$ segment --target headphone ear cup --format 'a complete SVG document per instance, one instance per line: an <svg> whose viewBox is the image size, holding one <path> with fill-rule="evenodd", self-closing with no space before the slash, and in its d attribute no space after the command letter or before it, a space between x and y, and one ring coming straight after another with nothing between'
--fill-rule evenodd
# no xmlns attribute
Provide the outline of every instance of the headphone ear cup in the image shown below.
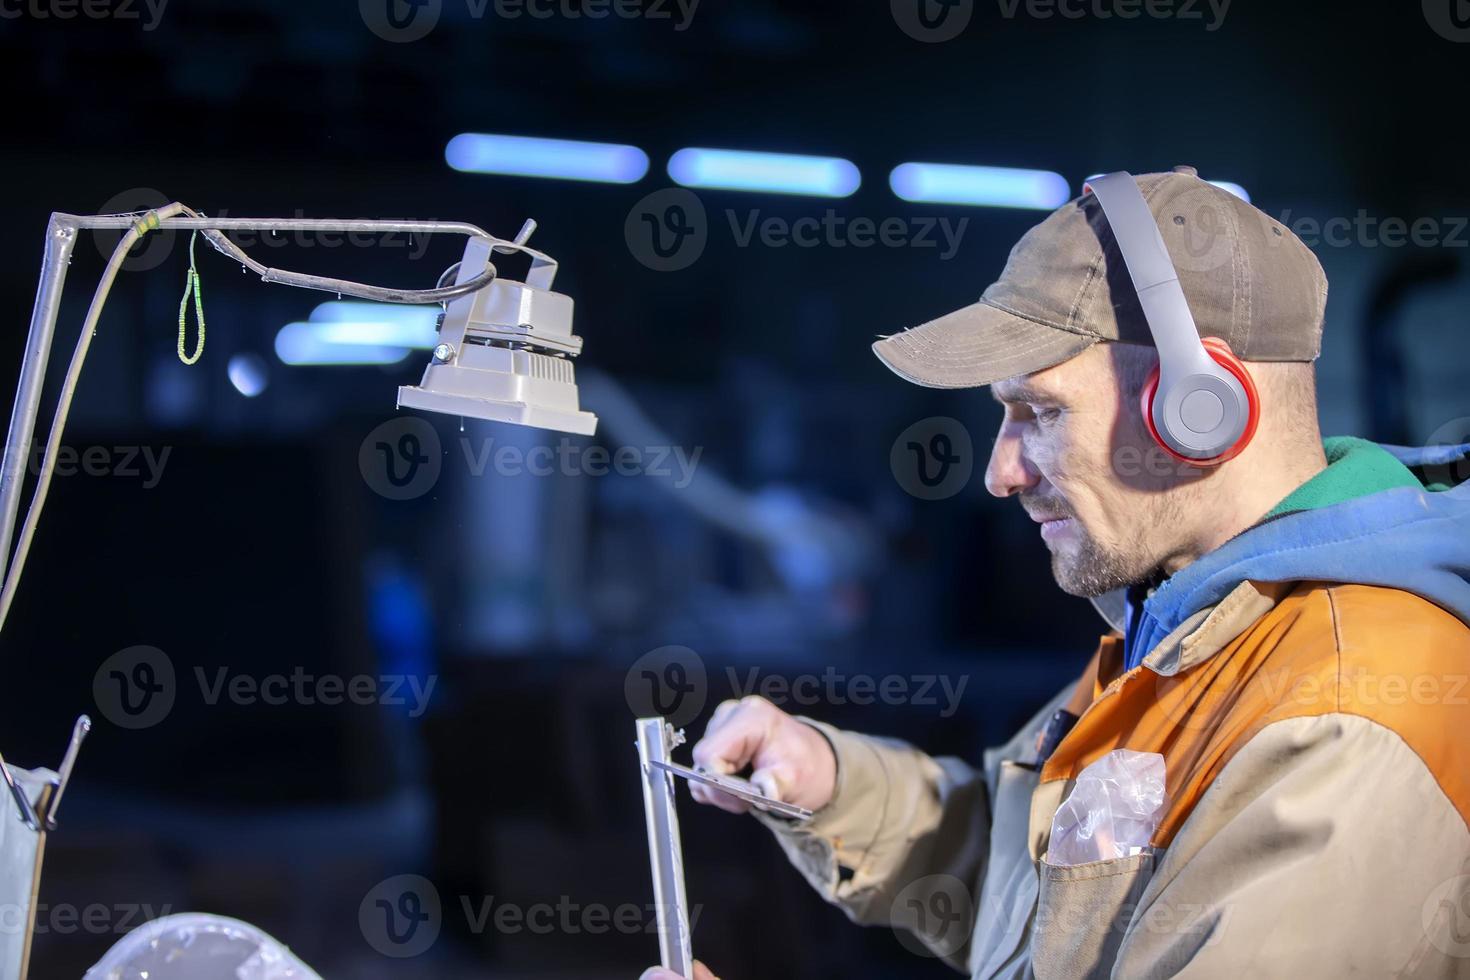
<svg viewBox="0 0 1470 980"><path fill-rule="evenodd" d="M1140 391L1140 407L1147 430L1155 443L1173 458L1184 463L1201 467L1217 465L1235 457L1249 444L1255 433L1259 419L1260 403L1258 393L1248 369L1234 354L1227 343L1220 338L1206 337L1201 339L1205 350L1214 361L1236 378L1244 391L1248 402L1247 422L1240 436L1230 447L1216 456L1198 459L1181 455L1165 443L1158 432L1153 419L1153 406L1160 378L1160 366L1156 363Z"/></svg>

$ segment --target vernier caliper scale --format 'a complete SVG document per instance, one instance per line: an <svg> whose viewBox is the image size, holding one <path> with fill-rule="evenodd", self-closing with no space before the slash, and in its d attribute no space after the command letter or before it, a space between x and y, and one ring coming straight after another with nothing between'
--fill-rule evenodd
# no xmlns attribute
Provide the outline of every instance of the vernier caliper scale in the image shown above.
<svg viewBox="0 0 1470 980"><path fill-rule="evenodd" d="M689 781L700 783L747 802L760 809L793 819L810 819L813 814L810 810L765 796L754 784L742 778L726 775L719 775L699 769L694 769L677 764L653 761L652 766Z"/></svg>
<svg viewBox="0 0 1470 980"><path fill-rule="evenodd" d="M763 795L753 784L737 777L710 773L672 763L671 750L686 741L682 730L676 730L661 717L637 719L636 726L660 946L661 965L685 978L693 977L693 961L679 827L675 805L675 776L710 786L767 811L795 819L809 819L812 811Z"/></svg>

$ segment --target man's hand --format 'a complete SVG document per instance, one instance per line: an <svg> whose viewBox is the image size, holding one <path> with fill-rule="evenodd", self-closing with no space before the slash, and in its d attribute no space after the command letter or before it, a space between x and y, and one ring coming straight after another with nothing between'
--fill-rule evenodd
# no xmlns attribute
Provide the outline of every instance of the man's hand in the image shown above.
<svg viewBox="0 0 1470 980"><path fill-rule="evenodd" d="M737 774L748 766L755 768L750 780L767 796L818 812L828 804L836 791L836 757L828 740L815 727L802 723L761 697L749 696L739 701L727 700L718 706L703 737L691 750L696 765L719 775ZM691 795L697 800L736 813L748 812L752 805L703 784L690 783Z"/></svg>
<svg viewBox="0 0 1470 980"><path fill-rule="evenodd" d="M640 980L686 980L671 971L658 967L654 967L647 970L641 975ZM696 961L694 965L694 976L689 980L719 980L703 963Z"/></svg>

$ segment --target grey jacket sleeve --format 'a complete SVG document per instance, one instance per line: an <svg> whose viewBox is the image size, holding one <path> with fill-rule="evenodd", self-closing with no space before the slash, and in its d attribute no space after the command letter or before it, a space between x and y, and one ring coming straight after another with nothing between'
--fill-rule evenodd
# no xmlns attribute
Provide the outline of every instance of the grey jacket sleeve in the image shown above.
<svg viewBox="0 0 1470 980"><path fill-rule="evenodd" d="M810 720L830 740L838 761L838 783L833 801L804 825L764 815L758 817L772 829L791 862L820 894L858 923L908 929L923 939L939 891L948 895L947 883L956 879L970 889L982 876L989 838L988 796L983 772L953 758L935 759L900 741L845 732ZM965 949L937 949L956 966L964 963Z"/></svg>
<svg viewBox="0 0 1470 980"><path fill-rule="evenodd" d="M989 860L998 772L1004 762L1033 758L1036 733L1071 694L1075 685L1067 685L1008 742L984 753L984 766L976 767L956 758L934 758L901 741L852 733L803 718L829 738L838 762L837 790L831 803L805 825L763 815L757 816L773 830L789 859L818 892L860 924L889 926L906 932L929 953L963 970L969 957L978 898Z"/></svg>

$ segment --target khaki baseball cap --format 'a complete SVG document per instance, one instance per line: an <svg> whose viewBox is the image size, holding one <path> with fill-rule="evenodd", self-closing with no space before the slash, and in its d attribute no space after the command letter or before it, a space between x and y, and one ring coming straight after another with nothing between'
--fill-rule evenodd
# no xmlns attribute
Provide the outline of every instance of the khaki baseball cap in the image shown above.
<svg viewBox="0 0 1470 980"><path fill-rule="evenodd" d="M1097 200L1089 193L1064 205L1026 233L1013 248L1003 272L976 303L876 342L872 348L889 368L912 383L939 388L975 387L1055 366L1100 341L1154 345L1133 285ZM1291 230L1235 195L1200 179L1193 167L1181 166L1170 172L1139 175L1136 180L1159 227L1200 334L1223 339L1245 361L1311 361L1318 358L1328 283L1315 256Z"/></svg>

